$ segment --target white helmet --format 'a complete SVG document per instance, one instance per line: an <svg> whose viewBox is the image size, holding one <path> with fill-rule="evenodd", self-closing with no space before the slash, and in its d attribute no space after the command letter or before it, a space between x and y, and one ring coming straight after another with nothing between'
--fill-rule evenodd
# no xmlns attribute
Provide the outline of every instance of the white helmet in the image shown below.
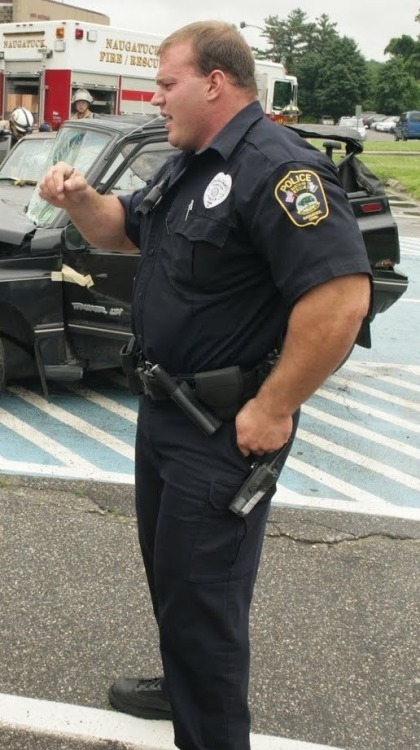
<svg viewBox="0 0 420 750"><path fill-rule="evenodd" d="M75 93L72 98L72 103L75 103L79 101L85 101L89 103L93 103L93 98L89 92L85 89L80 89L75 92Z"/></svg>
<svg viewBox="0 0 420 750"><path fill-rule="evenodd" d="M20 107L13 110L10 116L10 121L20 133L28 133L32 131L34 126L34 118L31 112L23 107Z"/></svg>

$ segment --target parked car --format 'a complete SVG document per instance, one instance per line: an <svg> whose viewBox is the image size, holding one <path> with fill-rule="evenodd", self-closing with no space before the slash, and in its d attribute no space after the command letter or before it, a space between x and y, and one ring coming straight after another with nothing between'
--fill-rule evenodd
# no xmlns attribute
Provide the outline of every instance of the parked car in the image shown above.
<svg viewBox="0 0 420 750"><path fill-rule="evenodd" d="M360 139L364 140L366 137L366 131L365 126L363 123L363 119L355 116L342 116L337 124L341 127L346 127L346 128L350 127L355 129L358 133Z"/></svg>
<svg viewBox="0 0 420 750"><path fill-rule="evenodd" d="M391 116L379 121L375 122L375 130L378 132L383 132L394 133L396 124L399 118L398 114L397 116Z"/></svg>
<svg viewBox="0 0 420 750"><path fill-rule="evenodd" d="M420 111L409 111L401 114L395 126L394 135L395 140L397 141L401 139L404 141L410 139L420 139Z"/></svg>
<svg viewBox="0 0 420 750"><path fill-rule="evenodd" d="M24 136L20 139L9 152L0 166L0 201L8 206L13 205L22 210L27 206L35 186L45 171L45 167L53 145L56 133L50 132L43 132Z"/></svg>
<svg viewBox="0 0 420 750"><path fill-rule="evenodd" d="M49 380L73 381L81 379L85 371L119 367L120 349L131 337L131 292L139 255L94 248L83 239L62 208L52 206L41 198L35 188L26 213L10 212L0 201L0 283L0 304L0 390L8 380L38 374L47 397ZM49 160L49 165L63 159L82 171L89 183L102 193L123 194L148 185L156 171L174 150L168 142L162 118L143 116L127 118L108 115L108 117L66 121L59 130ZM363 149L360 137L355 129L316 125L289 125L303 137L320 139L330 154L332 141L346 149L338 168L364 238L374 277L374 291L370 320L366 320L358 338L360 346L370 347L370 323L377 314L383 312L398 299L407 287L407 277L395 271L394 266L400 259L397 228L381 183L364 168L357 156Z"/></svg>
<svg viewBox="0 0 420 750"><path fill-rule="evenodd" d="M384 119L386 119L387 115L383 114L376 113L365 116L363 119L363 122L365 126L369 129L373 127L375 123L380 121Z"/></svg>

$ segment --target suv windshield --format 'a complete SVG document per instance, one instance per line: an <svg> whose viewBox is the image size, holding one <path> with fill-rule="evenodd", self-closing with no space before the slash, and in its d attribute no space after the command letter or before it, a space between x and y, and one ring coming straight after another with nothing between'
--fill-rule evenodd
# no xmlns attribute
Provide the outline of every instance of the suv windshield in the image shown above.
<svg viewBox="0 0 420 750"><path fill-rule="evenodd" d="M54 142L53 138L38 138L32 138L22 139L12 151L0 168L0 180L9 180L18 181L19 183L34 184L41 178L45 171L45 167L48 157L51 152Z"/></svg>
<svg viewBox="0 0 420 750"><path fill-rule="evenodd" d="M100 154L109 142L112 136L104 132L81 130L62 127L59 131L54 142L54 147L44 165L43 174L47 171L49 167L61 160L73 166L84 175L95 163ZM48 226L55 217L62 209L52 206L40 197L37 190L35 190L29 204L27 214L28 218L38 226Z"/></svg>

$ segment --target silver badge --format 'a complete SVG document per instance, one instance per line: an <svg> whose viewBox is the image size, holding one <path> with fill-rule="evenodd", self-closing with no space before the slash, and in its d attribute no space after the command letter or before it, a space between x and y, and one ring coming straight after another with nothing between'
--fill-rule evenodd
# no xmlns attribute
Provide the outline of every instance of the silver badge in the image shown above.
<svg viewBox="0 0 420 750"><path fill-rule="evenodd" d="M220 172L210 182L205 191L203 198L204 206L207 208L212 208L218 205L224 201L230 193L232 184L232 179L230 175Z"/></svg>

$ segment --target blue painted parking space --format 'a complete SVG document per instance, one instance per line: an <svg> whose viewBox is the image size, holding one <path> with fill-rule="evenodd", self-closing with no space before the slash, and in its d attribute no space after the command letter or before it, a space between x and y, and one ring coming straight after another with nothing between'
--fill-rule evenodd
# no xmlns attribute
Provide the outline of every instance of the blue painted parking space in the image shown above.
<svg viewBox="0 0 420 750"><path fill-rule="evenodd" d="M401 267L411 280L407 292L395 306L375 320L373 326L373 348L368 350L357 348L344 367L327 381L303 408L300 426L294 448L283 473L273 503L277 505L323 508L420 520L420 481L418 469L420 454L420 352L417 333L420 327L420 239L407 237L401 239L402 253ZM47 403L36 381L11 384L0 398L0 472L131 484L133 480L134 443L137 414L137 399L128 392L123 376L117 372L90 374L80 386L55 386Z"/></svg>

